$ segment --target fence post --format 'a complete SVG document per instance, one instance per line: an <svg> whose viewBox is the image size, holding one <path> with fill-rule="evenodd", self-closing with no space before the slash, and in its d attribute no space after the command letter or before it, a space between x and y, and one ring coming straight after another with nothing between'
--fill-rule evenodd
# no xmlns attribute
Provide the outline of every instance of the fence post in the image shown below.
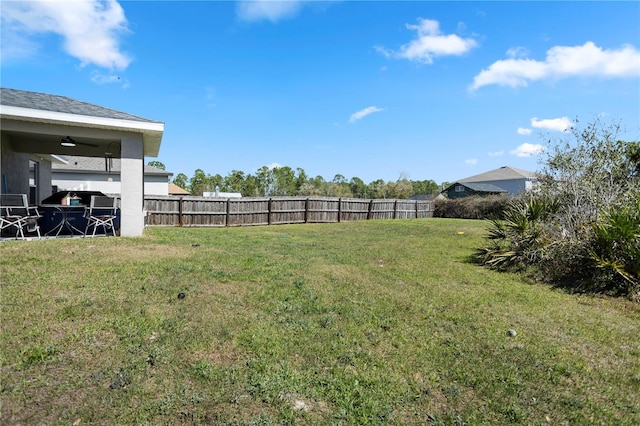
<svg viewBox="0 0 640 426"><path fill-rule="evenodd" d="M306 223L308 223L309 205L309 200L308 196L305 200L305 204L304 221Z"/></svg>
<svg viewBox="0 0 640 426"><path fill-rule="evenodd" d="M341 213L342 201L342 197L338 198L338 216L337 220L339 224L341 221Z"/></svg>
<svg viewBox="0 0 640 426"><path fill-rule="evenodd" d="M269 198L268 203L268 225L271 225L272 221L272 198Z"/></svg>
<svg viewBox="0 0 640 426"><path fill-rule="evenodd" d="M393 217L393 219L397 219L397 200L398 199L394 200Z"/></svg>
<svg viewBox="0 0 640 426"><path fill-rule="evenodd" d="M374 201L372 198L369 203L369 208L367 216L367 220L371 220L372 219L373 209L373 205Z"/></svg>
<svg viewBox="0 0 640 426"><path fill-rule="evenodd" d="M416 214L415 218L418 219L419 217L419 201L417 200L415 200L415 214Z"/></svg>
<svg viewBox="0 0 640 426"><path fill-rule="evenodd" d="M227 227L229 226L230 220L231 211L230 207L231 201L230 203L230 198L227 198L226 203L226 211L225 222L224 226Z"/></svg>
<svg viewBox="0 0 640 426"><path fill-rule="evenodd" d="M183 197L180 197L178 203L178 223L179 227L182 227L183 225Z"/></svg>

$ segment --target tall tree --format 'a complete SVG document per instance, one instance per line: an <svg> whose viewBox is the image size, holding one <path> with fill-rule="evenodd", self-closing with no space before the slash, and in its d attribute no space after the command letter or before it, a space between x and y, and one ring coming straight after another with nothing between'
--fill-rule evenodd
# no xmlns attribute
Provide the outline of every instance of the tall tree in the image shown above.
<svg viewBox="0 0 640 426"><path fill-rule="evenodd" d="M265 165L260 168L256 171L256 174L258 193L259 196L266 196L271 195L273 184L274 177L271 168Z"/></svg>
<svg viewBox="0 0 640 426"><path fill-rule="evenodd" d="M368 198L367 190L367 186L362 179L353 176L349 183L352 195L356 198Z"/></svg>
<svg viewBox="0 0 640 426"><path fill-rule="evenodd" d="M413 195L433 195L439 193L441 189L439 185L435 181L431 180L425 180L421 181L412 181L413 189Z"/></svg>
<svg viewBox="0 0 640 426"><path fill-rule="evenodd" d="M295 189L295 193L291 195L297 195L301 187L306 183L308 178L306 172L301 168L297 168L296 170Z"/></svg>
<svg viewBox="0 0 640 426"><path fill-rule="evenodd" d="M242 196L247 197L256 197L261 195L259 191L259 181L255 175L250 174L246 176L244 188L243 187Z"/></svg>
<svg viewBox="0 0 640 426"><path fill-rule="evenodd" d="M185 174L181 173L178 173L174 178L172 183L186 190L188 190L189 189L188 178Z"/></svg>
<svg viewBox="0 0 640 426"><path fill-rule="evenodd" d="M190 191L192 195L196 195L200 196L207 188L207 177L205 173L202 169L196 169L193 176L191 177L189 187L190 185Z"/></svg>
<svg viewBox="0 0 640 426"><path fill-rule="evenodd" d="M224 178L219 174L214 175L207 175L207 178L205 187L205 191L209 192L213 192L217 189L223 191L229 191L225 186Z"/></svg>
<svg viewBox="0 0 640 426"><path fill-rule="evenodd" d="M167 170L166 169L165 165L162 162L155 160L147 162L147 165L158 169L165 170Z"/></svg>
<svg viewBox="0 0 640 426"><path fill-rule="evenodd" d="M236 170L232 170L223 180L223 184L226 191L242 193L244 189L245 181L245 177L244 172Z"/></svg>
<svg viewBox="0 0 640 426"><path fill-rule="evenodd" d="M378 179L373 181L368 184L368 193L371 198L386 198L385 183L383 179Z"/></svg>
<svg viewBox="0 0 640 426"><path fill-rule="evenodd" d="M392 186L391 197L399 199L406 199L410 198L413 193L413 185L409 179L405 177L400 177Z"/></svg>
<svg viewBox="0 0 640 426"><path fill-rule="evenodd" d="M296 190L296 182L295 173L290 167L286 166L280 167L274 167L272 171L274 178L273 182L274 182L270 195L280 196L295 195L297 191Z"/></svg>

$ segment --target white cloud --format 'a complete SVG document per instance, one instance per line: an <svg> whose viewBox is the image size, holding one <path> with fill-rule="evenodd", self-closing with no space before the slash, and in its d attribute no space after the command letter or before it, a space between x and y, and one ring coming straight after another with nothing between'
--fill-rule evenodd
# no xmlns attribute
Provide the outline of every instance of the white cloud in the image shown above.
<svg viewBox="0 0 640 426"><path fill-rule="evenodd" d="M353 123L373 113L378 112L384 111L384 109L376 107L377 106L371 106L364 109L354 113L350 116L349 121L351 123Z"/></svg>
<svg viewBox="0 0 640 426"><path fill-rule="evenodd" d="M236 12L240 19L248 21L253 21L268 20L272 22L276 22L282 19L289 18L293 16L300 10L302 1L296 0L287 0L283 1L275 0L260 0L254 1L242 0L237 3Z"/></svg>
<svg viewBox="0 0 640 426"><path fill-rule="evenodd" d="M517 130L517 133L521 135L529 135L532 133L532 129L519 127Z"/></svg>
<svg viewBox="0 0 640 426"><path fill-rule="evenodd" d="M116 83L122 85L123 89L129 87L129 83L127 80L123 80L120 76L113 74L104 74L94 70L91 73L91 81L97 84L111 84Z"/></svg>
<svg viewBox="0 0 640 426"><path fill-rule="evenodd" d="M531 119L531 126L536 128L540 128L550 130L564 132L571 128L573 125L572 121L567 117L563 117L552 119L544 119L538 120L537 116Z"/></svg>
<svg viewBox="0 0 640 426"><path fill-rule="evenodd" d="M82 66L91 64L108 69L124 69L131 63L131 58L119 49L119 37L129 32L125 15L121 5L115 1L104 1L96 0L61 2L60 1L41 1L19 2L10 1L2 3L2 15L3 37L7 36L14 40L23 40L25 51L33 51L33 41L29 38L38 33L53 33L62 36L64 52L80 60ZM12 50L15 55L20 48L12 45Z"/></svg>
<svg viewBox="0 0 640 426"><path fill-rule="evenodd" d="M504 154L504 150L499 150L501 151L490 152L487 154L491 157L498 157L503 155Z"/></svg>
<svg viewBox="0 0 640 426"><path fill-rule="evenodd" d="M478 163L478 159L474 158L470 159L465 160L465 164L470 165L476 165Z"/></svg>
<svg viewBox="0 0 640 426"><path fill-rule="evenodd" d="M462 55L478 45L474 39L468 38L463 38L454 34L443 34L440 30L438 21L419 18L418 25L406 24L407 29L417 31L417 38L402 46L396 51L377 46L376 49L387 57L392 57L411 60L431 64L436 56Z"/></svg>
<svg viewBox="0 0 640 426"><path fill-rule="evenodd" d="M611 77L636 77L640 75L640 51L631 45L624 45L618 49L604 49L589 41L581 46L555 46L548 50L544 61L517 57L523 52L519 47L515 56L511 48L508 54L511 59L498 60L475 76L470 89L475 90L483 86L494 84L512 87L527 86L529 82L549 78L563 78L584 76Z"/></svg>
<svg viewBox="0 0 640 426"><path fill-rule="evenodd" d="M508 57L513 58L525 58L527 57L529 53L527 49L523 47L519 46L517 47L513 47L509 49L508 49L506 53Z"/></svg>
<svg viewBox="0 0 640 426"><path fill-rule="evenodd" d="M528 157L532 156L537 155L543 152L545 148L543 145L537 144L524 143L520 145L509 153L518 157Z"/></svg>

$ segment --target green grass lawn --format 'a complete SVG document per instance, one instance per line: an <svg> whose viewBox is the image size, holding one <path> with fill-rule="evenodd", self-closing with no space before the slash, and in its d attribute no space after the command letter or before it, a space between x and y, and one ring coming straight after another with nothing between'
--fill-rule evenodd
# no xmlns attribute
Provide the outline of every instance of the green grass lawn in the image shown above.
<svg viewBox="0 0 640 426"><path fill-rule="evenodd" d="M468 260L485 233L486 224L479 221L424 219L308 225L207 229L151 228L140 238L103 238L0 243L1 314L1 424L120 424L353 424L640 424L640 306L624 300L575 295L529 282L519 276L482 269Z"/></svg>

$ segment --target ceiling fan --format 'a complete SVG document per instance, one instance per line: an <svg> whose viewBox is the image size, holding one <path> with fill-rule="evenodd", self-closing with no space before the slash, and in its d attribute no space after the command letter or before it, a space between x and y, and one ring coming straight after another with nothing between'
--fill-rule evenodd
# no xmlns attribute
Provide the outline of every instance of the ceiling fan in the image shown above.
<svg viewBox="0 0 640 426"><path fill-rule="evenodd" d="M80 145L98 148L98 145L84 142L80 142L75 140L69 136L66 136L62 138L60 142L61 146L70 147L75 147L76 145Z"/></svg>

